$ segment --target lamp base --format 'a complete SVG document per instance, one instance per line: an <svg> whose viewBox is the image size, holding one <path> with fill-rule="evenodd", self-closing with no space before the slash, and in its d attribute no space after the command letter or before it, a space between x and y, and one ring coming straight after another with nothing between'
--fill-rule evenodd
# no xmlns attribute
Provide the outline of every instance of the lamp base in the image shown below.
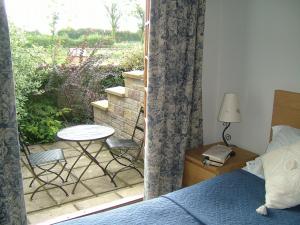
<svg viewBox="0 0 300 225"><path fill-rule="evenodd" d="M222 137L224 144L228 147L230 147L230 144L227 142L231 140L231 135L229 134L225 134L226 130L229 128L231 123L229 122L225 122L224 121L223 126L225 126L225 127L222 133Z"/></svg>

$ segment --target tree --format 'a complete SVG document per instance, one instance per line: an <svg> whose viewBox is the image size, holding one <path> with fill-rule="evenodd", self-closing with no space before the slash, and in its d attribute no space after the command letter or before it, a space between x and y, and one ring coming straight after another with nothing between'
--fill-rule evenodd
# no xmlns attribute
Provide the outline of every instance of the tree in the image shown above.
<svg viewBox="0 0 300 225"><path fill-rule="evenodd" d="M106 4L105 7L107 14L108 18L109 17L111 28L111 34L114 41L116 41L116 33L119 27L119 21L122 15L122 14L117 4L118 3L112 2L111 1L110 5Z"/></svg>
<svg viewBox="0 0 300 225"><path fill-rule="evenodd" d="M145 14L145 10L141 7L142 6L136 3L135 8L135 10L133 12L133 16L137 19L138 27L141 39L143 41L144 30L144 26L145 18L144 20Z"/></svg>
<svg viewBox="0 0 300 225"><path fill-rule="evenodd" d="M58 1L52 0L50 6L50 18L49 27L51 34L51 38L52 42L51 47L51 52L52 66L54 70L57 63L57 57L59 45L59 41L57 35L57 26L59 19L59 15L58 8L59 6L57 2Z"/></svg>

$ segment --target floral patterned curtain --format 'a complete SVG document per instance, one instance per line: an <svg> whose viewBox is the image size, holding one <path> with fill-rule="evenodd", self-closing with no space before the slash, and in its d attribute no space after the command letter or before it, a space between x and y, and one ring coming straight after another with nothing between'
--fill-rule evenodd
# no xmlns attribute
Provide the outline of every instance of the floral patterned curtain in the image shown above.
<svg viewBox="0 0 300 225"><path fill-rule="evenodd" d="M151 0L150 25L149 58L148 90L147 101L147 126L145 158L145 198L148 199L179 189L182 183L183 170L185 150L202 144L202 91L201 87L202 79L202 61L205 5L205 0Z"/></svg>
<svg viewBox="0 0 300 225"><path fill-rule="evenodd" d="M25 206L24 204L21 171L19 157L19 148L16 121L16 113L14 89L14 82L12 72L11 55L10 48L9 33L6 14L4 6L4 0L0 0L0 224L7 225L20 225L27 224Z"/></svg>

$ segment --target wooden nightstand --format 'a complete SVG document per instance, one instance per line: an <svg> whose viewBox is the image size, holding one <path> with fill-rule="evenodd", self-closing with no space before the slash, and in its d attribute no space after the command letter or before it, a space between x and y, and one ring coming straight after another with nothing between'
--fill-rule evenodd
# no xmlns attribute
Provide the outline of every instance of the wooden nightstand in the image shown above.
<svg viewBox="0 0 300 225"><path fill-rule="evenodd" d="M220 143L215 143L213 144L201 146L195 149L191 150L187 150L185 157L184 173L183 178L183 186L189 186L194 184L214 177L221 174L237 169L242 168L246 162L252 160L258 156L254 153L248 151L237 147L232 148L236 155L232 157L221 167L207 166L202 163L203 159L202 154L205 151L210 147L216 144L222 144Z"/></svg>

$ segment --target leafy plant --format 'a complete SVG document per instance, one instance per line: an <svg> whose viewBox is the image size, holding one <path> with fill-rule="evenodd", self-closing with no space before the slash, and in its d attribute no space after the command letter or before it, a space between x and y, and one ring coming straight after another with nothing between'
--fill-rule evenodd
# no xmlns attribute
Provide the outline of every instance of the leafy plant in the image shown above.
<svg viewBox="0 0 300 225"><path fill-rule="evenodd" d="M27 107L28 112L27 116L19 121L21 129L24 134L26 138L26 141L32 144L39 143L47 143L55 141L56 134L63 126L63 122L67 116L71 113L71 109L66 108L60 109L54 106L48 101L44 101L42 102L31 102L30 106Z"/></svg>
<svg viewBox="0 0 300 225"><path fill-rule="evenodd" d="M129 52L124 55L120 65L123 69L127 71L134 70L143 70L144 68L144 55L143 48L141 47L136 47Z"/></svg>
<svg viewBox="0 0 300 225"><path fill-rule="evenodd" d="M24 37L23 32L12 25L10 25L10 33L12 54L13 70L15 82L16 90L16 98L17 114L19 118L25 117L27 114L25 107L26 104L31 95L38 94L42 92L40 88L45 80L42 64L46 62L44 61L46 50L41 47L33 46L30 48L26 48L27 41Z"/></svg>

